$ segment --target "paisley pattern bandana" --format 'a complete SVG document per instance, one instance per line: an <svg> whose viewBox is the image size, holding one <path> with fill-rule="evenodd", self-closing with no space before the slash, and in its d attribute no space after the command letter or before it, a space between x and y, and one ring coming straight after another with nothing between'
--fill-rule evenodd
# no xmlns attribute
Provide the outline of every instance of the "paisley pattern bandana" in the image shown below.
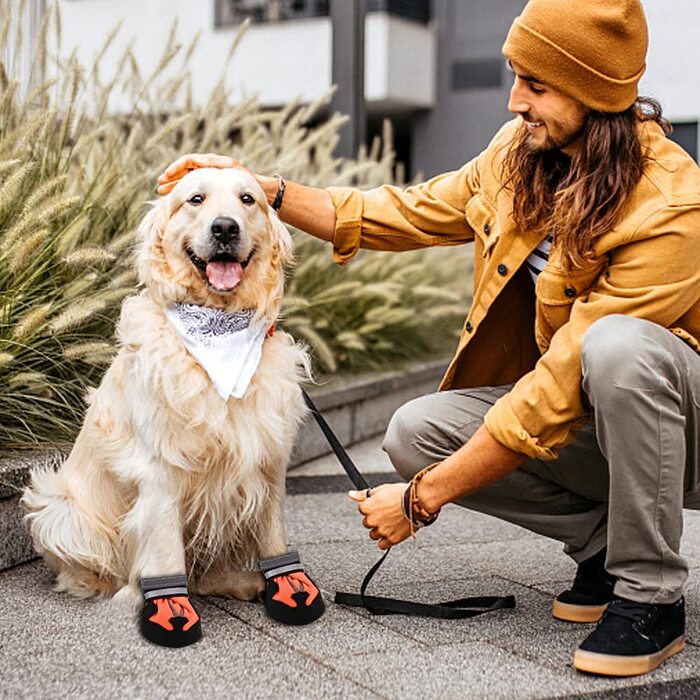
<svg viewBox="0 0 700 700"><path fill-rule="evenodd" d="M259 364L262 354L262 346L270 323L264 320L253 321L254 310L249 309L233 313L185 303L177 303L165 308L167 318L187 350L206 371L219 394L226 400L231 396L241 398L245 393Z"/></svg>

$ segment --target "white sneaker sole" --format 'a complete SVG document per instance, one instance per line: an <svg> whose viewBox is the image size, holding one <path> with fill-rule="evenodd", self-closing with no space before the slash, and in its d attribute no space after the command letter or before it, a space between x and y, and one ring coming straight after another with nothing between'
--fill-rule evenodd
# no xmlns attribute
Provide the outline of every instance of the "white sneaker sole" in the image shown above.
<svg viewBox="0 0 700 700"><path fill-rule="evenodd" d="M645 674L657 668L667 659L683 650L685 643L684 636L681 636L656 653L648 655L634 656L615 655L603 654L579 649L574 653L573 664L577 670L589 673L612 676L631 676Z"/></svg>

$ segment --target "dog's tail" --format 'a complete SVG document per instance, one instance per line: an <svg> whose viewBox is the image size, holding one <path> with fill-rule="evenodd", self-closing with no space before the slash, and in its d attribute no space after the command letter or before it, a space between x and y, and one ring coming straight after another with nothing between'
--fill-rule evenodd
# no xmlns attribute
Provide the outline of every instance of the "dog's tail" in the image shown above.
<svg viewBox="0 0 700 700"><path fill-rule="evenodd" d="M30 485L26 488L20 501L27 513L24 519L29 528L36 551L42 555L57 575L57 590L66 590L74 595L85 596L113 592L117 557L114 544L96 514L86 512L72 495L62 472L49 467L36 470L32 473Z"/></svg>

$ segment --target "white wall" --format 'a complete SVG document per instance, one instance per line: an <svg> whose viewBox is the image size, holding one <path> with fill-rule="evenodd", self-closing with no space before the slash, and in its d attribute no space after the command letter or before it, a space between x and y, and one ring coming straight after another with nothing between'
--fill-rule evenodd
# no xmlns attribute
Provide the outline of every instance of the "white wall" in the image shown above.
<svg viewBox="0 0 700 700"><path fill-rule="evenodd" d="M193 79L192 87L195 103L202 105L222 73L223 63L236 33L235 28L214 29L214 0L66 0L60 0L62 20L62 54L67 56L74 47L85 65L90 66L109 32L119 21L123 23L116 40L102 62L101 80L107 81L124 49L131 44L144 76L155 68L162 54L173 20L178 19L177 40L185 46L201 31L199 44L189 63ZM331 86L331 25L329 17L290 21L283 24L254 24L249 27L236 51L226 78L227 86L235 91L237 96L258 94L264 104L283 104L297 97L309 102L322 94ZM180 62L177 58L164 75L174 75Z"/></svg>
<svg viewBox="0 0 700 700"><path fill-rule="evenodd" d="M647 63L647 71L640 85L640 92L660 100L667 117L674 121L695 121L700 119L700 0L642 0L650 28L650 46Z"/></svg>
<svg viewBox="0 0 700 700"><path fill-rule="evenodd" d="M178 19L177 40L186 45L201 31L199 45L189 64L193 77L193 96L196 104L203 104L221 74L223 61L236 34L236 27L216 29L214 25L214 0L60 0L62 19L62 52L65 57L75 48L84 65L90 66L111 29L119 22L123 23L114 45L102 62L101 80L108 80L125 48L130 44L144 74L153 70L162 54L173 20ZM330 17L322 17L251 25L245 33L226 76L227 84L238 97L257 93L264 105L282 105L296 98L306 101L314 100L328 90L332 83L332 29ZM434 105L435 61L435 29L379 13L370 13L366 23L365 95L368 101L376 106L390 108L425 108ZM175 75L178 59L164 75ZM131 107L126 99L118 108Z"/></svg>
<svg viewBox="0 0 700 700"><path fill-rule="evenodd" d="M366 100L376 109L427 108L435 105L437 59L436 30L434 25L426 26L382 13L369 13L365 25L365 70L364 75Z"/></svg>

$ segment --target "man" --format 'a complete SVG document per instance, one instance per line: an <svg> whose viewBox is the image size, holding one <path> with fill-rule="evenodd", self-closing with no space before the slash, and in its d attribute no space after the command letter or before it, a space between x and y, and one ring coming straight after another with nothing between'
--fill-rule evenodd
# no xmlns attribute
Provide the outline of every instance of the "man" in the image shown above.
<svg viewBox="0 0 700 700"><path fill-rule="evenodd" d="M438 392L401 407L389 426L384 447L409 486L389 483L366 493L352 492L372 538L382 550L402 541L451 502L488 513L561 541L579 566L573 585L554 599L553 616L572 622L600 621L574 654L575 668L611 676L647 673L684 647L684 588L688 567L679 553L683 506L700 508L700 172L689 156L667 139L658 107L637 97L637 84L645 69L648 30L639 0L531 0L510 28L503 50L515 75L508 108L518 117L503 127L483 153L460 169L403 191L387 185L364 193L348 188L312 189L274 177L256 176L285 221L333 244L335 260L344 264L360 247L390 251L475 241L474 299L457 350ZM160 178L162 193L190 167L240 165L222 156L183 156Z"/></svg>

